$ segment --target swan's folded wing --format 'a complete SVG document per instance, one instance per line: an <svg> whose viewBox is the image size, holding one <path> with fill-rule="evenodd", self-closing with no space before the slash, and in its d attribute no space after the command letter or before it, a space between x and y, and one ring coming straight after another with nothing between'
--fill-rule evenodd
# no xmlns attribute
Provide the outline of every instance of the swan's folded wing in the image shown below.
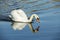
<svg viewBox="0 0 60 40"><path fill-rule="evenodd" d="M27 16L23 10L19 9L20 10L14 10L11 12L12 20L17 21L21 21L26 22L28 20Z"/></svg>
<svg viewBox="0 0 60 40"><path fill-rule="evenodd" d="M27 19L27 16L23 10L20 9L16 11L20 14L21 18L22 17L26 19Z"/></svg>
<svg viewBox="0 0 60 40"><path fill-rule="evenodd" d="M26 25L26 23L14 23L12 26L14 30L22 30Z"/></svg>

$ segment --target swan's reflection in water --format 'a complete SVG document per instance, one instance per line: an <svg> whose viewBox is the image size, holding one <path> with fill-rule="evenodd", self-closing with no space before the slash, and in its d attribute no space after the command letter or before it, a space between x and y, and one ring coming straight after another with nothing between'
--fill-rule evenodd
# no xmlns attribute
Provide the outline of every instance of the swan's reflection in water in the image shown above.
<svg viewBox="0 0 60 40"><path fill-rule="evenodd" d="M38 32L39 30L40 25L39 27L38 25L38 27L34 29L32 24L33 22L28 23L28 22L23 23L23 22L20 23L16 22L12 22L12 24L11 25L14 30L23 30L24 29L26 25L28 25L31 31L34 32ZM24 26L24 24L25 24L25 25Z"/></svg>

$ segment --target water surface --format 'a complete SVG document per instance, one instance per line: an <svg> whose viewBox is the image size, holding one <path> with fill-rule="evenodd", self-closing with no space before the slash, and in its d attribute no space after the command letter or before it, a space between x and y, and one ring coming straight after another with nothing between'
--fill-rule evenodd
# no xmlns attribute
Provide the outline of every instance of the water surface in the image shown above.
<svg viewBox="0 0 60 40"><path fill-rule="evenodd" d="M16 30L16 31L13 30L10 22L1 22L0 20L0 40L60 40L60 0L0 0L0 14L1 16L1 14L6 16L9 15L12 10L16 9L20 9L24 10L28 17L35 13L36 14L40 17L40 31L36 33L32 33L29 28L28 25L22 30L20 31ZM37 26L36 22L33 26ZM0 18L1 18L2 17L0 17Z"/></svg>

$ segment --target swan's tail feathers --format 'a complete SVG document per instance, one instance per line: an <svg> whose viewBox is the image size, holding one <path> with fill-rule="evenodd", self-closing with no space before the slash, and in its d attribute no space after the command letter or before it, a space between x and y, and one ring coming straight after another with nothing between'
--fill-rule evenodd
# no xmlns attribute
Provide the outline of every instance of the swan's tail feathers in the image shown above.
<svg viewBox="0 0 60 40"><path fill-rule="evenodd" d="M13 20L8 16L2 15L0 15L0 16L0 21L6 21L9 22Z"/></svg>

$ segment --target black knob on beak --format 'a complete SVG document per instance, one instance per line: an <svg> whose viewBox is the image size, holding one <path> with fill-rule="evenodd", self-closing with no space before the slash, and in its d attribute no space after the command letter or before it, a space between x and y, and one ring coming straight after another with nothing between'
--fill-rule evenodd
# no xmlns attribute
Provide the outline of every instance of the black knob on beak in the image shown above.
<svg viewBox="0 0 60 40"><path fill-rule="evenodd" d="M40 19L38 18L35 20L40 23Z"/></svg>

